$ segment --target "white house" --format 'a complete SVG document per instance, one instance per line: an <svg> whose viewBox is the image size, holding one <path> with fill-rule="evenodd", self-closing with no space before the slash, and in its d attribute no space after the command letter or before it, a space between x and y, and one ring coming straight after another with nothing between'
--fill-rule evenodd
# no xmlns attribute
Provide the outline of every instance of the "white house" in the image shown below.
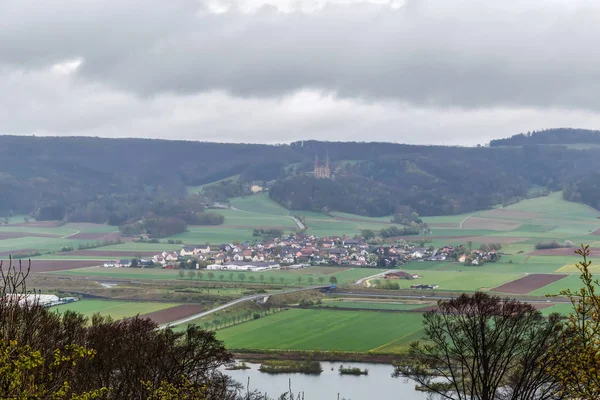
<svg viewBox="0 0 600 400"><path fill-rule="evenodd" d="M196 246L196 248L199 254L206 254L210 253L211 250L209 245L199 245L201 246Z"/></svg>
<svg viewBox="0 0 600 400"><path fill-rule="evenodd" d="M193 256L197 254L196 248L192 246L185 246L180 250L179 255L182 257L186 257Z"/></svg>

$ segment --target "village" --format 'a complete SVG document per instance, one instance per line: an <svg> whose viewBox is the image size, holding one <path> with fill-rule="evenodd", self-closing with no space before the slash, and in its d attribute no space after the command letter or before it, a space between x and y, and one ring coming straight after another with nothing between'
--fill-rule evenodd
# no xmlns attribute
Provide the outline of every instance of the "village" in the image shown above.
<svg viewBox="0 0 600 400"><path fill-rule="evenodd" d="M303 268L311 266L339 266L357 268L386 268L393 269L412 261L431 262L458 262L468 266L476 267L499 259L501 246L496 244L483 245L478 249L470 249L470 244L457 246L447 245L440 248L422 246L424 242L416 243L401 239L391 243L377 244L367 242L364 238L332 236L323 238L297 233L277 238L251 243L233 243L217 245L184 245L180 251L166 251L148 258L128 259L106 262L103 267L132 268L200 269L256 272L277 269L286 270ZM400 271L388 274L387 279L412 279L411 275Z"/></svg>

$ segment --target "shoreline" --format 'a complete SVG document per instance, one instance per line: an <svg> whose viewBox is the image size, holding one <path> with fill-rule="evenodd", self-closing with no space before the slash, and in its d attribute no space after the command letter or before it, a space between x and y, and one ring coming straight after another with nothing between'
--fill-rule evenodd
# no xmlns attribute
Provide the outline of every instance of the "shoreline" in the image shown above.
<svg viewBox="0 0 600 400"><path fill-rule="evenodd" d="M337 362L358 362L384 364L392 365L401 361L405 362L411 359L408 354L379 354L357 353L306 351L259 351L237 350L232 350L233 357L237 360L256 363L268 360L292 360L297 361L311 359L316 361Z"/></svg>

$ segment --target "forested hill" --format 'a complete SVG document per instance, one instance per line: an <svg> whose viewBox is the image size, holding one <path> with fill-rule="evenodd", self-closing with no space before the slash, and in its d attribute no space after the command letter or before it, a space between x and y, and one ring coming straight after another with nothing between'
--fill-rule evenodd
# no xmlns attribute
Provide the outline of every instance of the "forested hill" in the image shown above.
<svg viewBox="0 0 600 400"><path fill-rule="evenodd" d="M95 222L104 218L111 212L129 212L121 209L124 203L132 207L146 207L152 201L186 195L186 186L194 186L216 181L242 172L250 166L263 164L267 159L271 162L294 162L296 156L288 146L276 146L253 144L229 144L139 139L111 139L80 137L42 137L0 136L0 216L9 212L18 213L29 213L51 205L56 207L56 214L69 213L92 207L85 212L99 215L89 218Z"/></svg>
<svg viewBox="0 0 600 400"><path fill-rule="evenodd" d="M468 148L464 147L420 146L385 143L334 142L303 141L284 145L227 144L161 140L0 136L0 216L29 213L41 219L64 218L73 221L108 222L118 225L148 215L169 216L190 210L199 211L207 200L225 201L230 197L248 193L252 183L270 187L270 197L291 209L316 210L335 210L371 216L389 215L399 210L413 210L422 215L454 214L486 208L527 196L533 186L541 190L561 190L566 184L575 182L600 169L598 150L581 151L561 146L503 146ZM333 179L316 179L311 176L315 155L322 160L329 155ZM202 185L200 199L187 197L187 188Z"/></svg>
<svg viewBox="0 0 600 400"><path fill-rule="evenodd" d="M511 146L534 145L586 144L600 144L600 131L596 130L577 129L567 128L551 129L517 134L509 138L493 140L490 142L490 146Z"/></svg>

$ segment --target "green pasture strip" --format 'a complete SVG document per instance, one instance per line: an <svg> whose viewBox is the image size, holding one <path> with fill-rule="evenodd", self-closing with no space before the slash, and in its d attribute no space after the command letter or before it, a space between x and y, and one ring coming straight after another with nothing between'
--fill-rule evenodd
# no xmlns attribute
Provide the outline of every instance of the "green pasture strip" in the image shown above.
<svg viewBox="0 0 600 400"><path fill-rule="evenodd" d="M510 259L505 259L506 256L495 262L486 263L481 266L466 266L462 263L454 262L424 262L414 261L398 267L399 270L416 271L453 271L471 274L483 274L487 273L500 274L513 274L536 273L552 273L564 265L560 262L553 262L549 259L547 263L538 262L534 263L529 263L522 261L509 263Z"/></svg>
<svg viewBox="0 0 600 400"><path fill-rule="evenodd" d="M271 283L271 278L274 278L274 283L278 284L282 283L286 285L303 285L307 286L316 285L328 285L332 276L335 276L339 284L353 284L359 279L377 274L386 271L383 269L357 268L323 267L309 267L304 269L286 271L278 270L263 272L231 271L214 271L216 277L223 273L229 279L230 274L234 273L234 281L240 281L240 274L244 274L246 283L250 282L250 276L254 276L256 283L260 283L260 275L264 275L264 283ZM205 271L202 280L207 280L207 271ZM313 279L312 284L309 280L309 276ZM319 278L323 278L322 284Z"/></svg>
<svg viewBox="0 0 600 400"><path fill-rule="evenodd" d="M565 316L570 314L573 312L573 308L572 304L568 303L569 304L565 303L566 304L556 304L550 307L542 309L541 311L543 315L547 316L551 314L552 313L558 313Z"/></svg>
<svg viewBox="0 0 600 400"><path fill-rule="evenodd" d="M66 229L77 230L83 233L107 233L118 232L119 230L118 226L114 226L103 224L79 223L68 223L60 227Z"/></svg>
<svg viewBox="0 0 600 400"><path fill-rule="evenodd" d="M88 268L83 268L60 271L47 272L50 274L54 274L76 276L84 276L102 279L130 279L137 280L141 279L158 280L172 280L181 279L178 274L178 270L149 269L145 268L141 269L131 268L116 268L94 267L86 267ZM186 272L186 279L187 277L187 270Z"/></svg>
<svg viewBox="0 0 600 400"><path fill-rule="evenodd" d="M104 246L92 249L89 251L100 251L109 253L114 251L125 252L132 252L133 255L137 251L156 251L158 255L164 251L180 251L183 245L179 244L157 243L128 242L125 242L120 244L108 246ZM196 244L203 244L201 243L193 243Z"/></svg>
<svg viewBox="0 0 600 400"><path fill-rule="evenodd" d="M542 263L546 264L550 263L555 264L562 266L568 264L574 264L578 262L581 258L577 255L573 253L573 256L536 256L532 255L527 258L527 264Z"/></svg>
<svg viewBox="0 0 600 400"><path fill-rule="evenodd" d="M391 354L398 353L400 354L408 352L409 344L415 341L422 341L424 333L423 329L419 329L419 330L412 332L400 337L377 348L370 352L375 353Z"/></svg>
<svg viewBox="0 0 600 400"><path fill-rule="evenodd" d="M536 239L534 242L557 240L560 242L568 238L568 234L561 233L557 230L554 230L546 232L519 232L514 230L512 231L498 231L494 236L512 238L510 237L526 238L530 238L530 240L524 241L519 243L526 243L531 242L531 239Z"/></svg>
<svg viewBox="0 0 600 400"><path fill-rule="evenodd" d="M320 219L307 218L306 222L308 226L309 232L321 237L329 236L346 235L352 236L359 234L362 229L369 229L377 232L384 228L387 228L394 225L388 225L375 222L355 221L338 220L318 218ZM395 225L401 228L404 227L401 225Z"/></svg>
<svg viewBox="0 0 600 400"><path fill-rule="evenodd" d="M524 200L518 203L506 207L507 210L533 212L545 214L555 217L563 217L566 219L574 219L578 218L582 219L593 218L600 215L600 212L580 203L570 202L562 199L562 192L551 193L549 196Z"/></svg>
<svg viewBox="0 0 600 400"><path fill-rule="evenodd" d="M25 234L30 233L35 234L54 235L60 237L76 234L77 230L63 227L47 228L35 227L26 225L20 226L4 226L0 225L0 232L12 232Z"/></svg>
<svg viewBox="0 0 600 400"><path fill-rule="evenodd" d="M400 285L400 289L409 289L411 285L419 284L436 285L440 287L434 291L474 291L486 288L492 288L519 278L524 274L517 273L497 273L477 271L475 267L466 267L463 271L412 270L411 273L419 275L421 278L410 280L394 280ZM425 293L432 292L428 289Z"/></svg>
<svg viewBox="0 0 600 400"><path fill-rule="evenodd" d="M228 227L229 226L266 227L277 227L296 228L296 225L292 218L281 215L272 215L258 214L250 212L231 210L214 210L214 212L224 216L225 220L224 224L214 228ZM197 228L195 225L191 228Z"/></svg>
<svg viewBox="0 0 600 400"><path fill-rule="evenodd" d="M33 261L42 261L46 260L49 261L53 260L70 261L81 261L94 260L99 261L99 265L100 264L105 261L116 261L120 257L94 256L70 256L51 254L46 254L39 256L30 258Z"/></svg>
<svg viewBox="0 0 600 400"><path fill-rule="evenodd" d="M293 211L287 209L269 198L267 193L258 193L258 194L230 199L231 206L244 211L258 213L273 215L292 215Z"/></svg>
<svg viewBox="0 0 600 400"><path fill-rule="evenodd" d="M457 215L438 216L422 217L423 221L429 224L444 223L454 223L459 224L466 218L472 216L476 216L481 212L472 212L474 213L469 213Z"/></svg>
<svg viewBox="0 0 600 400"><path fill-rule="evenodd" d="M328 285L331 277L335 276L339 284L351 284L362 278L381 273L385 269L378 269L356 268L350 269L335 267L310 267L298 270L282 271L278 270L263 272L235 271L218 270L214 271L200 270L195 272L202 272L202 278L196 275L193 279L188 277L188 270L182 270L186 273L182 279L179 275L180 270L139 268L116 268L91 267L85 268L50 272L54 274L80 276L86 276L107 279L123 279L178 280L211 281L208 274L212 272L214 275L212 281L220 282L220 275L224 276L223 282L253 283L257 284L261 283L270 284L272 276L275 284L312 286L310 285ZM264 281L260 280L260 275L264 275ZM254 276L254 282L250 281L250 276ZM309 282L309 277L313 277L313 282ZM323 277L323 284L318 280ZM240 274L245 277L241 280ZM233 273L233 279L230 278Z"/></svg>
<svg viewBox="0 0 600 400"><path fill-rule="evenodd" d="M355 219L359 219L363 222L369 222L390 223L394 217L391 215L380 217L371 217L358 215L354 214L339 212L330 212L335 217Z"/></svg>
<svg viewBox="0 0 600 400"><path fill-rule="evenodd" d="M218 331L217 336L230 349L275 350L309 350L367 352L373 350L402 338L406 338L422 329L422 316L418 313L383 313L360 311L341 311L306 309L292 309ZM400 349L396 343L395 349Z"/></svg>
<svg viewBox="0 0 600 400"><path fill-rule="evenodd" d="M469 229L437 227L431 227L432 232L430 236L460 237L466 237L489 236L499 236L498 234L504 231L498 231L486 229ZM428 236L424 236L425 238Z"/></svg>
<svg viewBox="0 0 600 400"><path fill-rule="evenodd" d="M543 287L528 293L528 295L535 296L556 295L562 290L570 289L573 291L577 290L581 288L582 284L577 274L573 274L566 277Z"/></svg>
<svg viewBox="0 0 600 400"><path fill-rule="evenodd" d="M553 230L557 228L557 226L555 225L546 225L528 224L524 224L513 230L511 231L514 232L548 232Z"/></svg>
<svg viewBox="0 0 600 400"><path fill-rule="evenodd" d="M84 241L56 238L34 237L21 237L23 238L5 239L0 241L0 252L5 252L26 249L31 249L41 253L48 252L56 252L61 250L65 246L70 246L76 248L78 245L87 243Z"/></svg>
<svg viewBox="0 0 600 400"><path fill-rule="evenodd" d="M325 300L322 304L315 306L324 308L329 307L352 309L388 310L406 311L425 307L429 304L412 304L404 303L384 302L362 301L346 301L339 299L334 300Z"/></svg>
<svg viewBox="0 0 600 400"><path fill-rule="evenodd" d="M236 208L243 211L264 214L284 216L291 216L298 215L308 217L331 218L319 212L296 210L289 210L269 198L267 193L259 193L251 196L233 198L230 201L231 205Z"/></svg>
<svg viewBox="0 0 600 400"><path fill-rule="evenodd" d="M90 318L93 314L98 313L111 316L115 320L149 313L166 309L180 305L180 303L146 302L130 302L106 300L80 300L80 301L52 307L51 310L61 313L68 310L81 313Z"/></svg>
<svg viewBox="0 0 600 400"><path fill-rule="evenodd" d="M253 236L253 228L241 228L215 227L204 226L202 227L193 226L188 228L188 231L171 236L167 239L180 240L187 244L217 244L230 243L234 241L247 242L251 242L257 239L257 237Z"/></svg>

